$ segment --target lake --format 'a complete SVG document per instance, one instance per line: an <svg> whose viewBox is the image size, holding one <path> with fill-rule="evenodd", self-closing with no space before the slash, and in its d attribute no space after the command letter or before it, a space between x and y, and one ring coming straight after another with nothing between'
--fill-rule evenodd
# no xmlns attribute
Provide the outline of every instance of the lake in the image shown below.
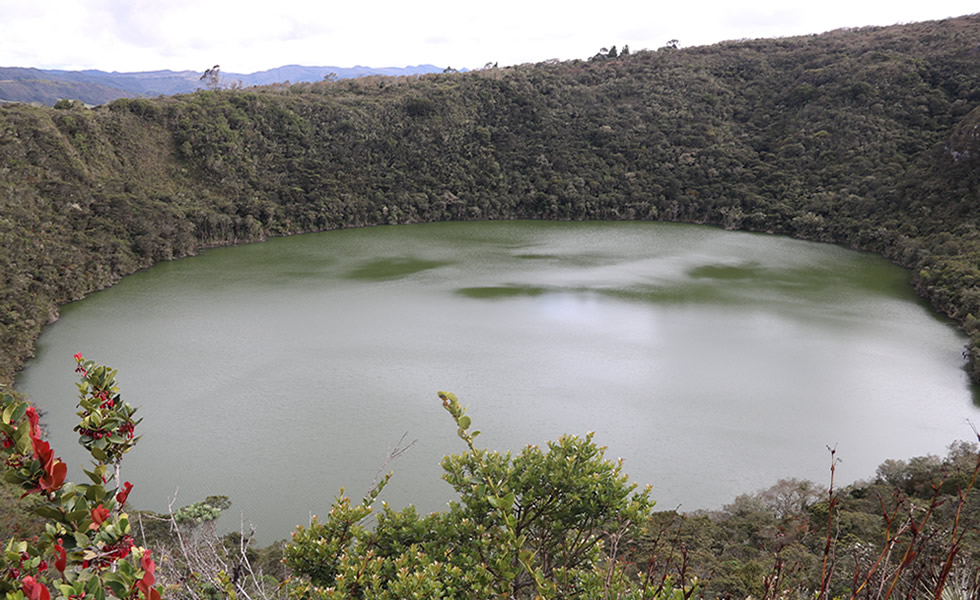
<svg viewBox="0 0 980 600"><path fill-rule="evenodd" d="M521 222L517 221L379 227L312 234L211 251L129 276L114 287L62 308L62 319L45 330L17 385L44 409L53 449L71 465L70 478L80 479L85 455L76 438L74 352L118 368L122 395L146 419L136 430L145 436L123 463L123 477L136 485L130 500L141 508L163 511L176 492L176 507L222 493L234 502L223 523L237 529L240 517L256 526L260 542L272 542L326 510L342 486L355 498L365 494L390 449L403 437L417 441L407 454L387 466L396 473L382 497L396 507L414 502L422 511L439 510L453 495L441 478L440 457L466 449L435 393L442 389L459 395L487 447L507 451L590 430L638 484L651 484L659 509L715 508L788 476L828 483L831 445L838 448L838 484L872 476L882 460L944 453L949 442L973 437L966 419L979 420L978 394L963 371L965 338L914 295L905 272L877 256L785 238L678 224Z"/></svg>

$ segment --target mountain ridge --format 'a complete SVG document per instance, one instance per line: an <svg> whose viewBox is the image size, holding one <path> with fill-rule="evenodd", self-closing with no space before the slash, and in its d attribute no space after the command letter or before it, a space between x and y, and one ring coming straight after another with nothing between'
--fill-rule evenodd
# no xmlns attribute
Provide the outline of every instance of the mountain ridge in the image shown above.
<svg viewBox="0 0 980 600"><path fill-rule="evenodd" d="M97 105L121 98L153 97L189 93L207 87L201 80L202 72L187 70L178 71L164 70L125 72L90 69L80 71L26 67L0 67L0 102L24 102L52 106L60 99L78 100L90 105ZM429 64L400 67L366 67L308 66L291 64L252 73L220 73L219 84L223 87L248 87L273 84L315 82L328 77L343 79L370 76L409 76L441 72L445 69Z"/></svg>

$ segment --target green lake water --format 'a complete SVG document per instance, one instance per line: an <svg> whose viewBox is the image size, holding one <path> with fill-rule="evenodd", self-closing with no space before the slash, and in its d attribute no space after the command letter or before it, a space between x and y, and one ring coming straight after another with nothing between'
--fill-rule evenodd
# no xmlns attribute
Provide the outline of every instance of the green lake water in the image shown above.
<svg viewBox="0 0 980 600"><path fill-rule="evenodd" d="M404 435L417 443L388 467L396 473L382 498L397 506L414 503L423 511L440 510L453 495L440 476L440 458L465 449L435 392L452 391L467 405L482 444L505 451L591 430L613 460L621 456L633 481L652 485L659 509L715 508L785 477L810 478L824 485L829 477L829 445L839 450L838 483L869 477L884 459L943 453L950 442L973 437L966 420L980 421L977 393L963 371L964 337L921 302L907 284L908 274L878 257L815 243L693 226L645 223L484 222L382 227L313 234L209 251L190 259L154 266L82 301L63 307L61 320L43 331L36 355L16 382L44 411L53 447L71 466L70 477L80 478L84 455L75 438L74 352L118 368L122 397L140 408L142 441L124 460L123 477L136 485L130 500L143 509L164 510L176 492L178 506L223 493L234 501L223 523L237 529L240 517L256 526L262 543L283 537L313 514L325 514L341 486L357 498L369 488L389 449Z"/></svg>

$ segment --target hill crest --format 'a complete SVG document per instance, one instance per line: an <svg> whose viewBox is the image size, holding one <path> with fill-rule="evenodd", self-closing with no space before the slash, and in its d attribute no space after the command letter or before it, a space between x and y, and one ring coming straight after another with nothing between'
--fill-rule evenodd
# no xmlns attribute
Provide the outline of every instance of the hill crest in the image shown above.
<svg viewBox="0 0 980 600"><path fill-rule="evenodd" d="M98 70L75 71L24 67L0 67L0 102L23 102L52 106L60 99L80 100L88 105L99 105L121 98L151 97L189 93L207 87L201 80L202 72L161 70L140 72L109 72ZM376 75L391 76L407 76L441 72L445 69L429 64L400 67L366 67L306 66L293 64L248 74L232 73L220 73L220 83L224 86L239 86L246 87L284 83L317 82L327 77L342 79Z"/></svg>

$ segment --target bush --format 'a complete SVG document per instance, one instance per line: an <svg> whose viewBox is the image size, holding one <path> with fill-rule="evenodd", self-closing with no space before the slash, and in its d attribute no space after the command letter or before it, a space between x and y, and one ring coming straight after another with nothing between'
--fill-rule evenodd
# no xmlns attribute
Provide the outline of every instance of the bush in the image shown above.
<svg viewBox="0 0 980 600"><path fill-rule="evenodd" d="M120 471L122 456L140 439L134 436L136 410L121 399L115 384L115 371L76 354L77 369L83 380L79 384L79 441L91 453L94 469L85 472L92 483L77 484L66 481L67 467L44 440L35 408L12 394L0 395L0 427L5 481L21 488L25 496L36 493L43 499L32 510L45 521L43 534L26 539L10 538L0 559L0 592L5 592L7 600L49 600L52 587L64 598L77 597L158 600L161 592L155 585L155 566L150 550L135 545L125 505L133 486L121 479ZM107 490L105 486L111 481L115 489Z"/></svg>
<svg viewBox="0 0 980 600"><path fill-rule="evenodd" d="M496 596L514 598L597 598L613 592L621 598L656 597L627 576L617 560L618 542L648 520L652 506L648 489L638 492L621 470L623 464L607 461L590 434L585 437L564 436L544 449L529 445L517 456L477 448L473 443L478 431L470 431L471 422L454 394L439 393L444 406L456 422L458 435L469 446L466 452L443 459L444 477L460 496L446 511L420 518L412 507L396 512L385 506L373 531L363 526L387 478L357 505L341 493L324 522L315 519L308 528L299 527L286 549L286 565L309 579L309 585L297 588L296 597L335 598L486 598Z"/></svg>

